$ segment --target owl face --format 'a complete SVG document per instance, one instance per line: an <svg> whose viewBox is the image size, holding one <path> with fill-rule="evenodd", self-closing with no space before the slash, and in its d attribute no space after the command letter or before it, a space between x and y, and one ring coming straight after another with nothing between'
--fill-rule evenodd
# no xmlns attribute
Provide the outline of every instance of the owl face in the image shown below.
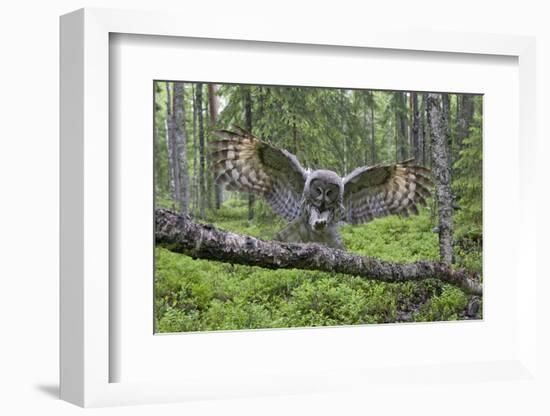
<svg viewBox="0 0 550 416"><path fill-rule="evenodd" d="M308 196L312 204L313 205L322 210L331 206L337 202L339 195L340 190L337 184L325 181L322 179L318 178L311 181L309 188L309 194Z"/></svg>
<svg viewBox="0 0 550 416"><path fill-rule="evenodd" d="M340 203L343 196L343 183L341 177L334 172L327 170L316 170L309 175L305 188L306 194L305 196L311 204L322 210L333 206Z"/></svg>
<svg viewBox="0 0 550 416"><path fill-rule="evenodd" d="M308 209L306 213L308 217L308 223L313 230L321 231L337 217L336 213L341 207L343 196L343 184L341 178L335 173L331 171L321 170L317 170L312 173L308 179L305 189L304 196Z"/></svg>

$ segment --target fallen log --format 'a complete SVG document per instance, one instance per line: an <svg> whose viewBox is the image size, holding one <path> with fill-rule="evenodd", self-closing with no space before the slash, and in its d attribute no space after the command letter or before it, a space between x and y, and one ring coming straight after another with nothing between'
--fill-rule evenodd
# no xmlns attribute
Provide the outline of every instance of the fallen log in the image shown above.
<svg viewBox="0 0 550 416"><path fill-rule="evenodd" d="M421 261L405 264L390 262L371 257L359 255L317 244L302 244L267 241L218 229L212 225L196 223L187 216L179 215L169 210L161 208L155 211L155 237L156 243L174 252L186 254L190 257L272 269L299 269L348 274L374 280L392 283L422 280L428 278L435 278L458 287L468 294L482 295L482 284L474 273L462 269L455 270L445 263L429 261Z"/></svg>

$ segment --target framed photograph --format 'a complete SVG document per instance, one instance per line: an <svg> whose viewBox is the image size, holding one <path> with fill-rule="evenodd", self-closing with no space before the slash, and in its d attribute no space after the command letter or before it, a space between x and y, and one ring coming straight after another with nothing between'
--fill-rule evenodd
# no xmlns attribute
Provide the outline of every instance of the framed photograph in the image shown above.
<svg viewBox="0 0 550 416"><path fill-rule="evenodd" d="M471 34L367 31L329 35L314 25L306 35L298 30L281 31L270 24L240 36L218 26L207 30L196 22L180 26L180 17L172 14L83 9L61 17L61 398L84 407L284 394L377 390L383 396L389 382L405 392L413 384L427 390L434 381L448 386L441 398L474 384L492 394L491 383L536 384L536 271L534 267L535 220L527 208L535 157L528 144L534 142L535 51L533 38Z"/></svg>

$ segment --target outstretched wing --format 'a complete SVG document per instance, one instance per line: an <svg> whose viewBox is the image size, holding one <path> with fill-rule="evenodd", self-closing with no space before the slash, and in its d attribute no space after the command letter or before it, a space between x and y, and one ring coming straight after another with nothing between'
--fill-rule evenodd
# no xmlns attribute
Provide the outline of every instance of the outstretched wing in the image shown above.
<svg viewBox="0 0 550 416"><path fill-rule="evenodd" d="M261 141L242 129L234 127L235 131L221 130L213 132L222 139L210 143L212 165L217 183L226 185L226 189L234 191L251 192L263 196L275 212L290 221L297 217L300 211L300 202L307 174L293 154Z"/></svg>
<svg viewBox="0 0 550 416"><path fill-rule="evenodd" d="M432 185L429 169L415 165L412 159L399 164L389 165L379 165L371 167L361 167L356 169L344 178L344 197L345 221L352 224L367 222L375 218L396 214L408 215L410 213L418 214L417 204L425 205L430 193L429 189Z"/></svg>

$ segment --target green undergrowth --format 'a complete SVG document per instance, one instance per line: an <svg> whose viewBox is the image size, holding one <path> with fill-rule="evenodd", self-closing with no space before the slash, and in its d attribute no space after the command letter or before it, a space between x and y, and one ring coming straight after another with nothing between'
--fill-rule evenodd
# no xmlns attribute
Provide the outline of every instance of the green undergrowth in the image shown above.
<svg viewBox="0 0 550 416"><path fill-rule="evenodd" d="M347 275L301 270L271 270L204 260L198 260L157 247L156 252L155 299L156 332L169 332L299 327L406 322L442 321L464 319L468 298L461 290L433 279L399 284L390 284ZM434 225L428 210L424 208L420 215L408 218L386 217L361 226L343 226L342 234L346 247L352 252L398 262L409 262L425 259L437 260L438 256L438 235L432 232ZM225 230L269 239L284 226L284 222L275 216L262 203L256 204L256 215L253 221L247 221L247 209L245 203L235 199L226 202L220 210L209 214L206 220ZM474 269L481 269L481 255L466 256Z"/></svg>

